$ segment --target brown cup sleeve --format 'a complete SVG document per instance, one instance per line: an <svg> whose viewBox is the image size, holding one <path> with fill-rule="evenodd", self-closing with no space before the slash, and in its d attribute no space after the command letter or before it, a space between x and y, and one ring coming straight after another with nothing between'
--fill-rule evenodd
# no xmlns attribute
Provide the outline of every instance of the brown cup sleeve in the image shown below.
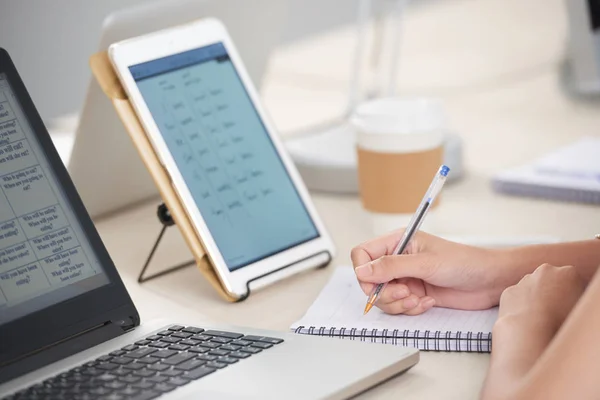
<svg viewBox="0 0 600 400"><path fill-rule="evenodd" d="M443 148L441 146L430 150L412 153L385 153L357 148L358 156L358 174L361 199L364 208L374 212L395 214L414 213L422 199L438 169L443 161Z"/></svg>

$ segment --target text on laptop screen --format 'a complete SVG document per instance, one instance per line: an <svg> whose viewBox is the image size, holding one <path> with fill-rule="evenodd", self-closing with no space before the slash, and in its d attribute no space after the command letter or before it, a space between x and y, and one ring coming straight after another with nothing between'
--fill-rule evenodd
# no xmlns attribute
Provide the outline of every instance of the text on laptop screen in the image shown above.
<svg viewBox="0 0 600 400"><path fill-rule="evenodd" d="M219 43L129 67L130 71L191 194L229 269L234 270L318 237L318 232L280 158L224 46Z"/></svg>
<svg viewBox="0 0 600 400"><path fill-rule="evenodd" d="M108 279L104 274L87 241L45 156L5 75L0 73L0 324L4 323L73 297L108 283Z"/></svg>

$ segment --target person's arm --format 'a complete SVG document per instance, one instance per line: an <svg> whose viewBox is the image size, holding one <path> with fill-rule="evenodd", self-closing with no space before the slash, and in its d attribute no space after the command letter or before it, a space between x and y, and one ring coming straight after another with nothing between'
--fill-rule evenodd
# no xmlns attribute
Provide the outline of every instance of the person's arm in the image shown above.
<svg viewBox="0 0 600 400"><path fill-rule="evenodd" d="M496 306L504 289L517 283L525 275L532 272L543 263L558 265L575 265L579 274L588 282L600 263L600 240L590 240L577 242L539 245L505 249L486 249L455 243L421 232L417 233L403 255L391 255L404 231L397 231L361 244L352 250L351 256L357 277L365 294L370 294L375 284L390 282L375 305L389 314L420 314L435 306L463 309L483 309Z"/></svg>
<svg viewBox="0 0 600 400"><path fill-rule="evenodd" d="M500 316L494 328L492 358L482 398L486 400L523 399L596 399L600 391L600 380L597 375L600 370L600 343L597 338L600 331L600 315L597 311L600 300L600 274L596 274L583 295L584 282L572 266L560 268L545 266L541 273L537 271L503 294L500 306Z"/></svg>
<svg viewBox="0 0 600 400"><path fill-rule="evenodd" d="M600 265L600 240L596 239L582 241L528 246L510 249L507 253L507 265L511 265L515 270L513 274L521 277L531 272L540 265L547 263L553 265L570 265L575 267L582 278L587 282L591 280Z"/></svg>

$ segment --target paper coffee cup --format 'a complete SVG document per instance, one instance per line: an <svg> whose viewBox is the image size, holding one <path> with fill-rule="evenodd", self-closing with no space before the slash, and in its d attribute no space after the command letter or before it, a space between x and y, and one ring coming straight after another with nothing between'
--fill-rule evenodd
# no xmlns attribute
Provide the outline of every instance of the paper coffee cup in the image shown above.
<svg viewBox="0 0 600 400"><path fill-rule="evenodd" d="M445 133L445 123L441 103L432 99L415 99L385 98L363 103L357 107L350 120L357 134L358 174L360 194L363 207L371 214L374 234L380 234L406 226L416 210L435 174L443 161L443 145ZM433 208L421 227L426 228L434 217ZM433 207L439 203L438 199Z"/></svg>

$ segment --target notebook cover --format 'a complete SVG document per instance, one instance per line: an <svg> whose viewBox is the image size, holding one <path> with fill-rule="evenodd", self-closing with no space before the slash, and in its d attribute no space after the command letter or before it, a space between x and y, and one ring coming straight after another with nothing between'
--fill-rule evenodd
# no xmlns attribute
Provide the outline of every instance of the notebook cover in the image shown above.
<svg viewBox="0 0 600 400"><path fill-rule="evenodd" d="M131 138L139 154L152 177L163 199L195 259L200 271L218 293L225 299L232 302L240 300L226 291L218 277L194 228L177 194L171 185L169 177L159 161L158 157L146 134L110 61L107 52L103 51L92 55L90 59L90 64L93 74L104 92L108 96Z"/></svg>

